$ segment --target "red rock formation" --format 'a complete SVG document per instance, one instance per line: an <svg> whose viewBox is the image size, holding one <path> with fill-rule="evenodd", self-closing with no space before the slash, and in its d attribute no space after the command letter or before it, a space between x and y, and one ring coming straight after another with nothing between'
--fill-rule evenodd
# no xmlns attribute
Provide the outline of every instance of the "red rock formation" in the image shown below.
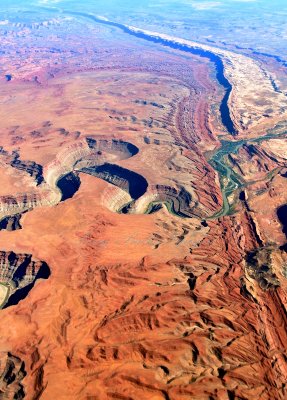
<svg viewBox="0 0 287 400"><path fill-rule="evenodd" d="M24 363L18 358L9 353L0 353L0 394L1 398L9 400L17 399L21 400L24 399L25 395L22 384L21 383L25 375Z"/></svg>

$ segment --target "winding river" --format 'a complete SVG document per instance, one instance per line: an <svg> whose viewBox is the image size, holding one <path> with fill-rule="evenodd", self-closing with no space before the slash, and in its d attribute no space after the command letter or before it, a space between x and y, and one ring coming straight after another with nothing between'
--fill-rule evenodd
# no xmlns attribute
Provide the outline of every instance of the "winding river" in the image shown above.
<svg viewBox="0 0 287 400"><path fill-rule="evenodd" d="M211 51L204 50L191 44L180 43L180 39L167 37L161 34L146 31L119 23L110 21L104 18L90 14L79 12L72 12L68 10L48 9L52 12L62 12L66 14L78 16L89 19L95 22L117 28L130 35L174 49L179 50L206 58L214 64L216 72L216 77L220 85L224 88L225 92L220 105L220 113L222 122L230 136L235 136L237 132L231 117L228 102L230 94L232 90L232 86L224 74L224 65L222 59ZM215 150L211 157L207 157L209 164L219 173L223 202L222 209L206 219L216 219L225 215L231 214L234 210L235 203L239 196L234 196L236 199L230 202L231 195L239 193L240 189L249 185L251 183L246 183L242 178L233 171L226 161L226 156L233 153L237 153L240 148L245 144L256 143L274 138L282 137L286 137L286 132L277 134L272 133L249 140L244 140L232 141L222 140L220 148ZM106 171L86 170L85 172L92 174L99 173L104 179ZM64 195L67 190L67 185L65 180L58 183L64 187L59 188ZM79 188L79 183L75 181L75 190ZM74 193L66 193L67 198L71 197ZM148 207L152 212L153 207ZM171 207L170 211L173 211Z"/></svg>
<svg viewBox="0 0 287 400"><path fill-rule="evenodd" d="M238 133L231 118L228 102L230 94L232 90L232 86L224 74L224 65L222 59L217 55L212 52L177 42L176 41L154 35L150 35L147 33L117 22L113 22L103 18L99 18L91 14L69 11L69 14L77 15L86 18L90 19L98 23L121 29L124 33L155 43L203 57L207 58L214 64L216 71L216 77L220 85L226 90L220 105L220 113L222 122L228 133L234 136ZM228 154L235 153L245 144L254 143L258 143L262 141L280 137L285 137L286 133L280 134L275 134L269 133L269 134L248 140L230 141L221 141L221 147L215 151L213 155L208 161L213 168L219 173L223 202L222 209L207 219L216 219L223 216L231 214L234 210L234 202L230 203L228 199L233 194L248 185L241 177L234 172L230 166L226 163L225 158Z"/></svg>
<svg viewBox="0 0 287 400"><path fill-rule="evenodd" d="M232 89L232 86L224 74L224 65L220 57L210 51L205 50L168 39L148 34L140 30L136 30L129 26L97 17L91 14L77 12L65 11L72 15L76 15L93 20L94 22L99 23L120 29L125 33L136 37L142 39L174 49L200 56L208 59L215 65L216 73L216 77L219 83L224 89L225 93L221 102L220 107L221 120L228 133L235 135L237 132L232 121L228 104L229 97Z"/></svg>
<svg viewBox="0 0 287 400"><path fill-rule="evenodd" d="M279 133L271 133L271 132L266 135L260 136L256 138L237 141L231 141L221 140L221 146L208 160L209 164L219 173L223 203L222 209L207 219L215 219L227 215L232 214L234 210L234 202L230 203L228 198L237 191L239 193L241 188L242 189L255 182L250 182L246 183L239 175L235 173L225 160L225 157L230 154L236 154L243 145L263 142L263 141L281 138L286 138L287 132Z"/></svg>

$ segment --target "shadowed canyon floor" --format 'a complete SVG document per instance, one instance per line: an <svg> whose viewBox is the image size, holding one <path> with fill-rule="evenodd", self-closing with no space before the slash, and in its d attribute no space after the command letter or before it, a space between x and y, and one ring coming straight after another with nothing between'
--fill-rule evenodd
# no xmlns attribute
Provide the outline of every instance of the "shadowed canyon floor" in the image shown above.
<svg viewBox="0 0 287 400"><path fill-rule="evenodd" d="M59 67L48 67L44 55L34 67L38 79L31 79L31 69L13 69L13 80L0 82L1 99L0 118L0 250L0 399L79 400L178 400L285 399L287 372L286 352L287 328L286 178L287 174L286 115L285 105L278 106L282 96L275 92L270 97L274 111L271 117L264 116L265 103L252 108L251 87L240 88L240 74L246 75L243 58L229 51L215 52L225 67L233 89L227 103L237 135L231 135L222 120L220 105L226 93L218 78L214 62L209 58L127 35L115 26L99 24L99 30L83 16L68 23L83 26L93 39L70 62L68 49ZM265 68L248 57L252 74ZM65 19L47 25L47 30L59 29ZM272 92L268 78L260 89ZM31 35L26 27L20 39ZM5 41L14 40L8 31ZM58 36L50 34L49 39L52 43ZM70 40L83 41L75 34ZM50 57L58 57L56 50Z"/></svg>

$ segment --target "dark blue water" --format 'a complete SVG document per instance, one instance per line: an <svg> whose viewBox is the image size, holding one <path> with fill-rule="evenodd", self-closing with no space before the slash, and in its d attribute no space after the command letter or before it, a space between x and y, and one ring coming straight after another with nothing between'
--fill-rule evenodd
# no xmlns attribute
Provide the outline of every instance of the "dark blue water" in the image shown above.
<svg viewBox="0 0 287 400"><path fill-rule="evenodd" d="M18 290L10 297L8 301L3 308L6 308L10 306L16 305L22 300L27 297L27 296L32 288L34 287L36 280L41 279L48 279L50 275L50 270L48 265L44 262L43 262L35 278L34 282ZM25 261L22 266L19 267L20 271L17 271L19 278L22 278L24 275L27 267L31 259L28 259L26 263ZM15 280L15 276L14 274L14 278Z"/></svg>
<svg viewBox="0 0 287 400"><path fill-rule="evenodd" d="M225 90L225 94L221 102L220 109L220 113L222 122L228 132L232 135L236 135L237 133L230 115L230 111L228 105L228 101L232 88L232 86L226 78L224 74L224 66L222 61L220 57L209 51L203 50L188 46L183 44L175 43L171 40L168 40L157 37L152 37L147 34L139 32L135 32L124 25L115 22L107 21L98 18L90 14L83 13L77 12L68 12L71 14L78 15L83 17L88 18L96 22L121 29L124 32L135 37L166 46L174 49L179 50L203 57L209 59L215 65L216 71L216 77L219 83L223 86Z"/></svg>
<svg viewBox="0 0 287 400"><path fill-rule="evenodd" d="M283 205L277 209L277 214L278 218L281 223L283 228L283 232L286 236L287 238L287 205Z"/></svg>
<svg viewBox="0 0 287 400"><path fill-rule="evenodd" d="M64 201L68 199L73 197L75 193L79 190L81 182L80 179L76 173L71 172L63 176L57 181L57 185L60 190L61 190L62 194L61 202L62 201Z"/></svg>
<svg viewBox="0 0 287 400"><path fill-rule="evenodd" d="M133 199L137 199L143 195L146 191L148 186L148 182L144 177L137 173L127 169L121 167L117 165L107 163L100 166L90 167L88 168L84 168L80 171L98 177L116 186L120 186L121 187L128 192Z"/></svg>
<svg viewBox="0 0 287 400"><path fill-rule="evenodd" d="M285 204L277 209L277 215L280 222L282 226L282 231L285 235L287 239L287 205ZM286 243L279 248L284 251L287 252L287 243Z"/></svg>
<svg viewBox="0 0 287 400"><path fill-rule="evenodd" d="M20 222L22 214L16 214L16 215L10 216L8 216L4 218L0 221L0 230L5 230L12 231L20 229L22 229L21 223Z"/></svg>

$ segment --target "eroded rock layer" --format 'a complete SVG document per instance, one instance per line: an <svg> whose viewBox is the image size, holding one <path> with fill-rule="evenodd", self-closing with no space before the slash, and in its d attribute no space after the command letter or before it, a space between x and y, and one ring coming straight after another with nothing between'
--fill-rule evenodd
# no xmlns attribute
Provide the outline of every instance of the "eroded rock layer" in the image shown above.
<svg viewBox="0 0 287 400"><path fill-rule="evenodd" d="M20 400L24 399L25 395L22 383L21 383L26 374L25 369L24 363L18 358L9 353L0 353L0 398L4 400Z"/></svg>
<svg viewBox="0 0 287 400"><path fill-rule="evenodd" d="M58 153L55 160L46 167L44 174L45 180L35 193L20 194L16 196L0 196L0 209L2 216L2 229L14 230L20 227L18 222L20 213L29 211L38 207L53 206L74 196L80 186L80 179L77 172L86 173L100 178L116 186L128 193L130 197L122 197L122 201L115 207L116 202L110 209L118 213L124 208L125 212L140 213L148 213L154 203L166 203L170 211L183 217L190 217L194 214L191 202L193 196L183 187L178 189L161 185L153 185L146 194L148 183L144 177L132 171L110 163L108 161L119 161L124 160L137 154L138 150L136 146L122 141L97 139L87 138L87 139L70 146ZM133 200L140 200L132 206L128 204Z"/></svg>
<svg viewBox="0 0 287 400"><path fill-rule="evenodd" d="M0 255L0 306L1 308L16 304L21 300L25 298L34 285L37 279L46 279L49 277L50 271L46 263L33 260L31 255L23 254L16 254L13 252L6 252L2 251Z"/></svg>
<svg viewBox="0 0 287 400"><path fill-rule="evenodd" d="M117 26L88 24L85 17L80 33L89 31L90 40L80 54L73 53L54 67L44 68L40 59L36 69L17 69L11 82L0 83L3 100L0 111L2 156L0 195L1 218L0 247L2 251L0 293L2 302L0 334L4 360L1 364L1 390L7 397L48 400L112 400L175 400L286 399L286 351L287 260L286 251L286 123L277 121L284 117L286 102L270 83L265 67L249 57L160 34L129 29L153 37L151 42L119 31ZM229 135L222 123L222 101L224 97L232 124L239 135ZM23 367L7 351L23 360L27 374L23 380ZM52 273L47 280L39 282L30 290L37 279L47 277L48 270L45 259ZM219 85L217 72L223 73L227 83ZM72 18L67 24L66 35L75 22ZM182 46L199 50L183 52ZM58 35L50 35L50 40L60 40Z"/></svg>

